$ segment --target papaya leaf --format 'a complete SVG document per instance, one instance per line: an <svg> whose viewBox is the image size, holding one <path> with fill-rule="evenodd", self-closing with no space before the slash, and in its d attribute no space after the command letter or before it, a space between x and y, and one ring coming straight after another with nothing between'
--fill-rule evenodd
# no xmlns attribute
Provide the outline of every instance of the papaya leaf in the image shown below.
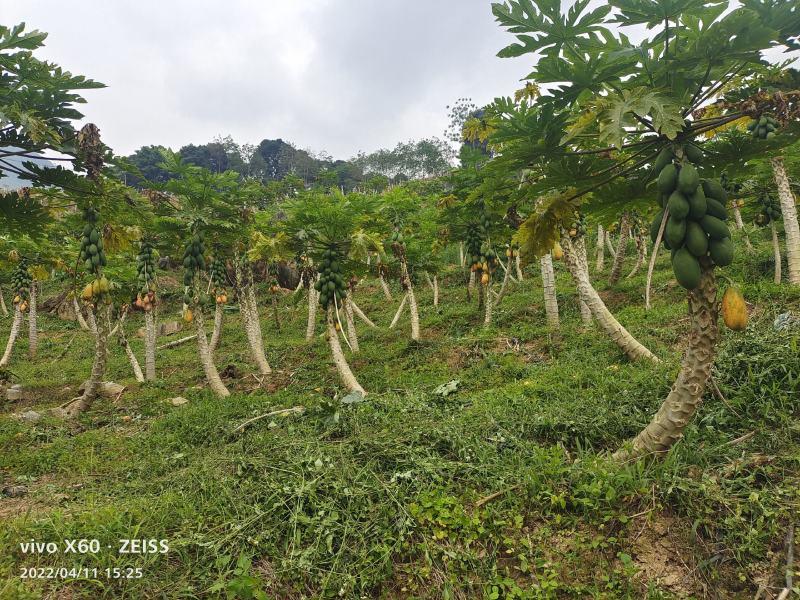
<svg viewBox="0 0 800 600"><path fill-rule="evenodd" d="M574 194L575 189L567 189L565 191L540 198L535 208L527 218L520 226L513 239L520 247L520 255L523 261L527 263L548 253L560 238L560 230L562 225L567 219L571 219L584 198L571 198Z"/></svg>

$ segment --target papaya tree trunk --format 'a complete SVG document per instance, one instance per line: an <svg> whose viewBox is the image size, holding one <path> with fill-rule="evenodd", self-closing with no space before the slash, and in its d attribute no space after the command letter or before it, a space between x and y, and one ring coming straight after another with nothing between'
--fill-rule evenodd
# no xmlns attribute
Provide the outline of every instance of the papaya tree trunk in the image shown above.
<svg viewBox="0 0 800 600"><path fill-rule="evenodd" d="M31 282L29 290L29 308L28 312L29 332L29 346L28 348L29 358L33 359L36 355L38 347L37 311L37 282L34 278Z"/></svg>
<svg viewBox="0 0 800 600"><path fill-rule="evenodd" d="M350 302L351 306L356 316L357 316L367 325L372 328L377 328L377 325L370 319L364 313L351 297Z"/></svg>
<svg viewBox="0 0 800 600"><path fill-rule="evenodd" d="M614 457L621 460L632 460L648 455L663 455L680 439L702 400L713 366L718 335L718 311L716 283L712 263L705 257L701 259L701 280L699 286L688 293L688 309L690 324L688 343L679 373L666 399L649 424L627 445L616 452Z"/></svg>
<svg viewBox="0 0 800 600"><path fill-rule="evenodd" d="M744 227L744 222L743 222L740 209L738 205L732 205L732 211L734 216L735 228L742 232L742 235L745 245L747 251L752 251L754 250L751 242Z"/></svg>
<svg viewBox="0 0 800 600"><path fill-rule="evenodd" d="M0 367L5 367L9 364L13 351L14 346L18 336L23 319L23 314L16 305L14 311L14 316L5 351L0 361Z"/></svg>
<svg viewBox="0 0 800 600"><path fill-rule="evenodd" d="M309 286L308 295L308 315L305 341L311 341L314 336L316 325L316 316L319 294L314 287L313 283Z"/></svg>
<svg viewBox="0 0 800 600"><path fill-rule="evenodd" d="M405 257L402 257L400 261L401 269L402 286L407 293L411 324L411 339L417 342L420 338L420 325L418 307L414 292Z"/></svg>
<svg viewBox="0 0 800 600"><path fill-rule="evenodd" d="M220 341L223 322L224 311L223 304L219 303L216 303L214 317L214 325L211 338L209 344L210 349L213 353L218 347Z"/></svg>
<svg viewBox="0 0 800 600"><path fill-rule="evenodd" d="M355 327L353 306L349 295L344 298L342 303L344 308L347 331L348 338L351 348L354 353L359 352L360 348L359 345L357 332Z"/></svg>
<svg viewBox="0 0 800 600"><path fill-rule="evenodd" d="M647 239L642 230L640 229L635 239L637 254L636 262L633 268L626 277L628 280L637 274L645 260L647 252Z"/></svg>
<svg viewBox="0 0 800 600"><path fill-rule="evenodd" d="M569 238L565 236L562 239L562 247L564 251L564 259L581 297L588 306L594 318L600 326L623 352L632 360L644 359L644 358L658 362L657 358L645 347L634 338L613 316L591 284L586 270L582 268L576 257L576 253Z"/></svg>
<svg viewBox="0 0 800 600"><path fill-rule="evenodd" d="M605 244L607 249L612 260L616 258L616 251L611 240L611 236L609 232L605 230L604 236Z"/></svg>
<svg viewBox="0 0 800 600"><path fill-rule="evenodd" d="M545 309L547 322L550 329L555 331L560 329L559 313L555 285L555 278L552 259L552 255L549 252L540 259Z"/></svg>
<svg viewBox="0 0 800 600"><path fill-rule="evenodd" d="M598 223L597 236L597 242L596 255L595 270L600 272L604 269L605 255L605 235L603 226Z"/></svg>
<svg viewBox="0 0 800 600"><path fill-rule="evenodd" d="M387 300L392 301L393 299L391 292L387 283L382 273L379 276L379 281L385 297Z"/></svg>
<svg viewBox="0 0 800 600"><path fill-rule="evenodd" d="M465 261L464 246L463 242L459 242L459 266L463 268L465 264Z"/></svg>
<svg viewBox="0 0 800 600"><path fill-rule="evenodd" d="M156 321L154 309L145 311L145 376L146 380L151 381L156 379L155 360L157 336Z"/></svg>
<svg viewBox="0 0 800 600"><path fill-rule="evenodd" d="M394 328L399 320L403 310L408 300L408 294L405 294L401 302L391 323L389 328L392 329Z"/></svg>
<svg viewBox="0 0 800 600"><path fill-rule="evenodd" d="M630 232L630 221L628 213L624 212L620 219L620 230L619 239L609 280L610 285L616 284L621 276L622 268L626 254Z"/></svg>
<svg viewBox="0 0 800 600"><path fill-rule="evenodd" d="M8 310L5 302L4 295L2 288L0 288L0 311L2 312L3 316L8 316Z"/></svg>
<svg viewBox="0 0 800 600"><path fill-rule="evenodd" d="M491 275L489 282L484 286L485 294L485 306L484 323L484 327L488 327L491 326L493 315L493 311L494 301L492 292L491 287Z"/></svg>
<svg viewBox="0 0 800 600"><path fill-rule="evenodd" d="M662 245L661 242L669 216L669 210L665 209L654 244L653 250L651 254L646 278L645 291L645 309L649 310L651 306L650 301L650 294L653 274L656 260L660 249Z"/></svg>
<svg viewBox="0 0 800 600"><path fill-rule="evenodd" d="M341 348L336 327L336 323L333 306L329 305L326 316L327 328L327 335L333 360L342 383L349 393L356 392L366 395L366 393L353 374Z"/></svg>
<svg viewBox="0 0 800 600"><path fill-rule="evenodd" d="M779 239L777 230L774 219L770 223L772 243L775 263L774 274L774 284L781 284L781 255Z"/></svg>
<svg viewBox="0 0 800 600"><path fill-rule="evenodd" d="M788 281L794 285L800 285L800 226L798 222L797 209L794 196L791 190L783 159L781 157L771 159L772 168L780 202L783 220L788 268Z"/></svg>
<svg viewBox="0 0 800 600"><path fill-rule="evenodd" d="M204 328L203 309L198 305L194 311L194 318L197 335L199 355L206 379L212 391L219 397L226 397L231 394L222 381L213 360L213 357Z"/></svg>
<svg viewBox="0 0 800 600"><path fill-rule="evenodd" d="M96 335L98 330L97 327L97 320L94 311L91 307L87 307L87 315L86 319L89 329L92 333Z"/></svg>
<svg viewBox="0 0 800 600"><path fill-rule="evenodd" d="M468 279L467 292L467 299L469 303L471 300L471 294L475 287L476 280L476 276L475 271L470 270L470 274Z"/></svg>
<svg viewBox="0 0 800 600"><path fill-rule="evenodd" d="M496 300L495 305L499 306L508 288L508 283L510 279L511 275L512 261L512 257L507 257L507 264L503 280L499 291Z"/></svg>
<svg viewBox="0 0 800 600"><path fill-rule="evenodd" d="M145 377L142 371L140 364L127 339L124 329L124 321L126 314L125 312L120 318L117 328L117 336L118 334L120 344L123 348L133 370L136 381L140 383L145 382ZM148 333L146 329L145 334L145 345L148 341Z"/></svg>
<svg viewBox="0 0 800 600"><path fill-rule="evenodd" d="M110 322L109 311L99 310L99 314L96 315L90 306L88 313L96 324L95 345L95 355L90 377L86 382L83 395L74 399L64 407L60 414L69 419L77 418L81 414L90 408L99 395L106 369L108 352L107 346L110 329Z"/></svg>
<svg viewBox="0 0 800 600"><path fill-rule="evenodd" d="M83 315L82 309L78 302L77 298L74 295L72 299L73 305L73 309L75 313L80 329L86 331L92 331L86 320Z"/></svg>
<svg viewBox="0 0 800 600"><path fill-rule="evenodd" d="M433 303L434 307L437 307L439 303L439 292L438 277L434 274L433 281Z"/></svg>
<svg viewBox="0 0 800 600"><path fill-rule="evenodd" d="M584 237L579 237L574 242L574 246L576 254L576 260L585 273L587 280L589 277L587 251ZM590 309L579 293L579 305L582 323L586 329L592 326L592 314Z"/></svg>
<svg viewBox="0 0 800 600"><path fill-rule="evenodd" d="M517 279L521 282L523 279L523 273L521 267L521 259L518 251L515 257L515 263Z"/></svg>
<svg viewBox="0 0 800 600"><path fill-rule="evenodd" d="M245 326L252 358L258 368L261 375L266 375L271 374L272 370L266 358L265 354L258 310L256 302L255 293L251 282L248 280L247 284L240 294L240 310L243 310L245 315Z"/></svg>

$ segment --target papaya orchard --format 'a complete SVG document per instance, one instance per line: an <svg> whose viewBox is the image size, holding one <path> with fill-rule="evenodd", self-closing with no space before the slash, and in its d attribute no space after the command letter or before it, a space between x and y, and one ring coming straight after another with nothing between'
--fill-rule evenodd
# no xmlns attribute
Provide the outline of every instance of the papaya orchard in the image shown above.
<svg viewBox="0 0 800 600"><path fill-rule="evenodd" d="M344 186L333 160L309 182L290 170L279 181L263 175L270 144L255 150L245 172L201 165L201 152L149 148L161 160L147 171L114 154L91 123L75 131L77 90L97 86L36 58L42 35L0 27L1 134L27 155L60 152L72 169L29 166L32 188L1 195L0 278L14 311L0 320L9 339L0 366L3 408L0 412L0 597L171 598L596 598L787 597L796 592L798 401L800 287L780 278L781 232L790 268L800 150L800 74L763 58L795 46L800 30L794 3L770 0L729 7L616 2L600 6L510 0L491 7L499 24L517 39L499 54L530 59L524 86L479 108L464 98L451 110L460 154L446 173L386 178L386 185ZM101 552L75 557L76 572L57 577L20 577L21 569L61 569L63 556L25 552L28 540L73 540L77 535L111 545L121 539L166 540L169 552L141 555ZM142 571L142 577L89 577L92 571Z"/></svg>

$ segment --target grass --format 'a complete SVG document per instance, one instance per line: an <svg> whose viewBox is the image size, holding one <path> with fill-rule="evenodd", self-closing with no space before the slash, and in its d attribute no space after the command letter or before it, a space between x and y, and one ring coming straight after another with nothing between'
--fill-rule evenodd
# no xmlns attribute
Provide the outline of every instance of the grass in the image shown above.
<svg viewBox="0 0 800 600"><path fill-rule="evenodd" d="M582 330L574 290L562 265L556 264L562 332L555 337L546 328L540 281L533 267L496 310L494 327L486 330L475 304L467 304L460 274L453 270L443 276L441 307L433 309L430 289L418 282L423 340L412 344L406 316L394 330L385 329L397 305L386 302L374 281L365 281L356 294L360 306L382 329L359 327L361 352L349 360L368 395L363 402L346 405L323 338L305 343L305 305L281 300L281 331L277 331L262 290L262 318L268 357L277 374L261 386L253 373L237 313L228 314L216 365L240 373L228 382L233 396L219 401L206 388L193 343L159 353L159 382L137 385L121 349L112 344L108 376L129 387L117 401L100 401L75 425L48 417L45 410L73 397L92 364L92 338L69 322L43 316L39 357L28 362L26 341L20 341L11 368L26 390L23 401L3 404L0 414L0 474L4 485L27 485L26 497L0 499L0 598L21 598L589 598L752 597L759 585L777 585L784 559L783 539L800 506L799 330L774 331L775 315L800 309L800 289L771 284L770 242L764 237L753 256L742 255L724 273L738 282L752 306L752 323L743 334L723 330L714 376L726 400L709 395L684 438L663 461L620 466L607 455L646 424L665 396L678 369L687 325L685 295L673 282L665 255L660 258L654 280L654 308L643 311L643 273L607 289L604 276L592 275L618 320L663 360L660 364L629 363L600 330ZM21 579L22 567L96 567L98 575L71 579ZM167 554L118 554L119 539L167 539ZM235 435L231 430L250 417L300 404L306 413L258 421ZM97 554L64 554L65 539L99 539L102 545ZM55 554L23 554L20 541L59 542ZM142 578L106 577L105 569L142 568ZM135 315L126 326L133 348L142 358L142 342L132 334L141 323ZM14 415L32 408L46 416L33 425ZM455 393L437 394L437 386L458 379ZM177 318L177 306L166 304L160 318ZM178 394L190 401L176 408L167 401ZM75 335L65 358L57 358Z"/></svg>

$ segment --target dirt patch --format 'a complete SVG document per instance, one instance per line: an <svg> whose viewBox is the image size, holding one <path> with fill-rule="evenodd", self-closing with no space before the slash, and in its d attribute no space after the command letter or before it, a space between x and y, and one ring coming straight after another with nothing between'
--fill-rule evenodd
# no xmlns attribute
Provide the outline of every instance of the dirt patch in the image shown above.
<svg viewBox="0 0 800 600"><path fill-rule="evenodd" d="M687 598L694 595L705 596L705 585L696 579L697 569L687 564L683 557L691 561L695 552L684 536L684 532L676 518L663 515L652 516L644 523L637 525L641 528L632 541L630 547L632 559L638 570L636 577L641 579L643 584L653 583L681 598Z"/></svg>
<svg viewBox="0 0 800 600"><path fill-rule="evenodd" d="M604 290L598 292L599 295L608 308L613 311L615 307L630 305L630 296L624 292L612 290Z"/></svg>
<svg viewBox="0 0 800 600"><path fill-rule="evenodd" d="M55 475L43 475L34 481L21 484L28 488L27 494L17 497L8 497L0 494L0 521L13 518L28 513L36 513L45 511L59 506L70 499L73 493L83 485L81 484L72 484L63 480L59 480ZM0 479L1 487L8 485L16 485L4 474Z"/></svg>

